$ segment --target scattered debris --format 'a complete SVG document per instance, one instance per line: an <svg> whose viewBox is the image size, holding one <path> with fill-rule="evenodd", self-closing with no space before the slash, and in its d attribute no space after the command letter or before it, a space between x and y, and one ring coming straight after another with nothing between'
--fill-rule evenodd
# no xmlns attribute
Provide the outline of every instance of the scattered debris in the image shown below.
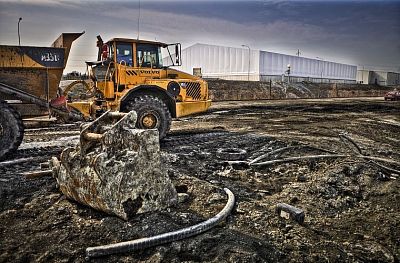
<svg viewBox="0 0 400 263"><path fill-rule="evenodd" d="M304 223L305 215L304 211L298 208L285 203L278 203L276 206L276 211L280 217L287 219L292 219L299 223L299 224L303 224Z"/></svg>
<svg viewBox="0 0 400 263"><path fill-rule="evenodd" d="M216 153L218 158L225 160L234 161L246 159L247 151L243 149L233 148L219 148Z"/></svg>
<svg viewBox="0 0 400 263"><path fill-rule="evenodd" d="M232 168L237 170L248 169L250 166L248 162L246 161L228 161L224 162L225 165L225 163L231 166Z"/></svg>
<svg viewBox="0 0 400 263"><path fill-rule="evenodd" d="M286 147L278 148L278 149L270 151L269 152L258 157L249 162L249 165L254 165L252 164L256 163L261 160L273 155L278 154L291 149L299 148L300 147L288 146ZM276 155L275 158L277 157Z"/></svg>
<svg viewBox="0 0 400 263"><path fill-rule="evenodd" d="M343 158L347 157L347 155L343 155L337 154L335 155L317 155L305 156L295 157L291 157L280 159L273 160L262 162L256 163L252 163L251 166L264 166L281 163L297 161L302 160L320 159L329 158Z"/></svg>
<svg viewBox="0 0 400 263"><path fill-rule="evenodd" d="M370 163L377 166L382 169L389 172L395 173L400 175L400 171L386 166L376 162L377 161L385 162L394 165L400 166L400 163L397 161L385 158L382 158L371 156L364 155L359 145L350 137L346 134L343 133L339 135L341 140L345 142L347 141L351 143L355 148L357 150L352 149L358 156L356 157L362 158L368 160L370 160Z"/></svg>
<svg viewBox="0 0 400 263"><path fill-rule="evenodd" d="M154 236L197 224L217 214L226 203L226 195L219 189L226 187L234 191L237 207L232 212L235 217L228 217L229 225L220 225L195 237L129 253L112 255L92 260L104 262L282 262L296 261L301 262L399 262L400 256L397 240L399 236L400 182L398 174L383 169L370 161L399 170L399 166L391 162L361 158L354 147L348 141L345 146L338 136L343 131L359 145L364 155L400 161L399 104L369 98L364 100L264 101L216 103L210 111L228 109L225 113L184 118L172 123L171 133L160 143L161 159L177 192L180 203L166 209L137 215L127 220L101 212L68 199L60 191L52 177L45 177L28 180L20 174L36 170L41 162L35 160L0 167L0 244L0 262L85 262L85 248ZM79 125L67 126L50 125L47 130L27 131L23 142L13 159L40 157L48 160L53 156L58 156L66 146L74 147L80 139ZM315 159L255 167L235 169L266 153L290 146L297 147L266 157L259 162L292 157L328 154L346 154L346 158ZM293 220L286 220L276 215L275 205L283 202L302 209L306 214L303 227ZM247 150L247 158L236 165L216 157L216 149L236 148ZM216 123L224 127L224 131L213 129Z"/></svg>
<svg viewBox="0 0 400 263"><path fill-rule="evenodd" d="M25 163L29 162L38 161L43 161L47 159L47 157L39 156L35 157L33 157L21 158L12 160L4 161L0 162L0 167L4 167L11 166L17 164Z"/></svg>
<svg viewBox="0 0 400 263"><path fill-rule="evenodd" d="M42 177L47 176L51 176L53 175L53 171L51 170L38 170L40 171L36 171L23 173L23 176L28 179L33 179Z"/></svg>

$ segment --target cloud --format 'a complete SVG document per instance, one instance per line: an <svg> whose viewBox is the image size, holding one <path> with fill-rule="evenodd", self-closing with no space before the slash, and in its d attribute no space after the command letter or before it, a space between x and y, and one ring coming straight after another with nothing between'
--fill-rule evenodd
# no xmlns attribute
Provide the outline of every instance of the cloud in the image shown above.
<svg viewBox="0 0 400 263"><path fill-rule="evenodd" d="M223 1L157 1L141 0L140 38L168 42L178 41L187 46L198 42L238 47L245 43L253 48L293 54L299 49L307 57L317 56L344 63L357 64L374 64L395 67L399 67L400 55L398 44L400 40L400 2L384 1L368 1L363 3L351 1L320 2L306 1L237 1L233 2ZM82 71L85 67L83 61L92 59L96 57L95 36L100 33L104 39L116 37L137 38L138 1L54 1L48 0L26 1L0 1L0 41L4 44L17 44L16 28L19 16L24 18L21 24L22 43L32 45L48 45L62 32L80 32L85 29L86 34L76 41L72 50L70 68L79 66Z"/></svg>

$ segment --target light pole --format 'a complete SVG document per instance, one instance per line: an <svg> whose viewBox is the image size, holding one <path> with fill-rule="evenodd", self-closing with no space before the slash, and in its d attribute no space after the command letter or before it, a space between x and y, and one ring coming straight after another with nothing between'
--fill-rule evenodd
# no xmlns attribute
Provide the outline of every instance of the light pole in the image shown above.
<svg viewBox="0 0 400 263"><path fill-rule="evenodd" d="M240 45L243 47L247 47L249 49L249 53L248 66L248 83L250 79L250 55L251 51L249 46L247 45Z"/></svg>
<svg viewBox="0 0 400 263"><path fill-rule="evenodd" d="M321 76L321 84L323 79L324 64L324 58L319 57L315 57L318 59L322 61L322 65Z"/></svg>
<svg viewBox="0 0 400 263"><path fill-rule="evenodd" d="M20 23L22 19L22 17L20 17L18 21L18 35L19 47L21 45L20 40Z"/></svg>
<svg viewBox="0 0 400 263"><path fill-rule="evenodd" d="M289 63L287 66L287 71L286 72L288 76L288 83L290 83L290 76L291 70L291 66Z"/></svg>

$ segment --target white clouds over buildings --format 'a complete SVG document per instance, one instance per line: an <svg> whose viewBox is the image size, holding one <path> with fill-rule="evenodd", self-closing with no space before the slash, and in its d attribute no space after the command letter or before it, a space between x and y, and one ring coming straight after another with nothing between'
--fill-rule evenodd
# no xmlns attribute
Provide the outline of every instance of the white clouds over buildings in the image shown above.
<svg viewBox="0 0 400 263"><path fill-rule="evenodd" d="M142 0L140 34L141 38L166 42L181 42L185 47L198 42L239 47L243 44L247 44L256 49L293 54L299 49L306 58L318 56L344 63L395 68L400 67L400 1L336 1L327 3L323 1L171 1L166 0L158 1ZM84 60L91 60L96 57L95 35L101 34L105 40L114 37L124 37L137 38L138 1L81 1L22 0L18 1L0 1L0 44L16 44L18 40L17 35L17 24L19 16L24 18L21 24L21 44L32 45L49 45L61 32L80 32L85 30L86 34L75 43L72 51L68 70L79 67L80 72L84 70Z"/></svg>

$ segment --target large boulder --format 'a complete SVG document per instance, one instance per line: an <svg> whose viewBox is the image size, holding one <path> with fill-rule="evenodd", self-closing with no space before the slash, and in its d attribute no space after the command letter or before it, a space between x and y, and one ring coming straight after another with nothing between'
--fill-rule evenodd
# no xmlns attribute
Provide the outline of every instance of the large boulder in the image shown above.
<svg viewBox="0 0 400 263"><path fill-rule="evenodd" d="M177 193L160 161L160 152L158 129L148 130L135 129L136 113L132 111L126 115L108 112L90 124L82 127L80 143L74 148L67 148L62 153L59 162L55 157L51 162L55 177L62 193L71 199L99 210L116 215L126 220L136 214L159 210L175 204L177 200Z"/></svg>

